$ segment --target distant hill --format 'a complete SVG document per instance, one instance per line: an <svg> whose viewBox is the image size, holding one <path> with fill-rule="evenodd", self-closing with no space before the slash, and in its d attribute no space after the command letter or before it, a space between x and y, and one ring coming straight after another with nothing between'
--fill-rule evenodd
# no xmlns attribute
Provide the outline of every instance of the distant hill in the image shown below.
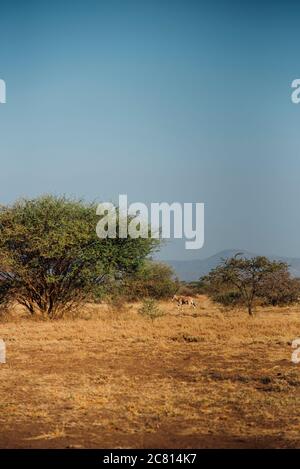
<svg viewBox="0 0 300 469"><path fill-rule="evenodd" d="M245 250L231 249L224 250L214 255L202 260L169 260L164 262L171 266L180 280L189 282L197 280L202 276L207 274L220 263L222 259L230 257L242 252L244 256L250 258L259 255ZM300 258L291 258L275 256L266 256L270 259L286 262L290 267L290 271L292 276L300 278Z"/></svg>

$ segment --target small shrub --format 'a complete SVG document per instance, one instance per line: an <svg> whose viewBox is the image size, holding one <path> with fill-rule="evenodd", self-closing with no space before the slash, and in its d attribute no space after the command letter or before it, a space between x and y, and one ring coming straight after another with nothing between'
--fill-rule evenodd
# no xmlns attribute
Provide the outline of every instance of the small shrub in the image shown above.
<svg viewBox="0 0 300 469"><path fill-rule="evenodd" d="M213 300L223 306L229 306L234 307L238 306L242 304L241 294L237 291L227 291L229 292L225 292L218 294L213 295Z"/></svg>
<svg viewBox="0 0 300 469"><path fill-rule="evenodd" d="M120 298L124 302L132 302L141 301L146 298L151 298L157 300L170 298L175 294L178 289L179 282L174 278L174 274L172 270L168 265L147 259L146 261L142 262L139 268L134 272L124 272L118 276L107 276L103 282L95 290L93 298L96 303L106 302L110 302L112 298Z"/></svg>
<svg viewBox="0 0 300 469"><path fill-rule="evenodd" d="M207 293L207 289L205 283L200 279L199 281L191 282L183 282L185 281L178 282L178 288L175 292L180 295L190 296L194 296L198 294L205 294Z"/></svg>
<svg viewBox="0 0 300 469"><path fill-rule="evenodd" d="M145 299L142 304L141 308L139 308L138 312L143 316L153 321L158 318L163 316L164 312L159 308L156 301L152 299Z"/></svg>
<svg viewBox="0 0 300 469"><path fill-rule="evenodd" d="M178 282L174 278L174 274L171 268L167 265L155 261L147 260L135 273L124 278L123 282L121 282L122 294L126 297L128 301L138 301L145 298L151 298L156 300L163 299L168 299L174 295L178 288Z"/></svg>

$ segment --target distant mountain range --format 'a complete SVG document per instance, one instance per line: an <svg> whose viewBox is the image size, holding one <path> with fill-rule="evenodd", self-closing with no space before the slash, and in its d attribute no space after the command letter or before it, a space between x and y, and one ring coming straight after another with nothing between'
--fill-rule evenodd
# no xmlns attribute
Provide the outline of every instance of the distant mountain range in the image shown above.
<svg viewBox="0 0 300 469"><path fill-rule="evenodd" d="M180 280L189 282L194 281L207 274L220 263L222 259L231 257L239 253L243 253L244 257L250 258L258 256L258 254L243 250L227 249L229 250L224 250L214 255L202 260L168 260L164 262L171 266ZM272 260L276 260L286 262L290 267L290 271L292 276L300 278L300 258L291 258L275 256L266 256Z"/></svg>

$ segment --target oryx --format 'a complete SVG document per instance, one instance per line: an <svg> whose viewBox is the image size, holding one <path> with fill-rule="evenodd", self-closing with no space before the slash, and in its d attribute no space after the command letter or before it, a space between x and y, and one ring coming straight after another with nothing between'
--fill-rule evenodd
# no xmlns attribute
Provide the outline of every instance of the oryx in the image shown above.
<svg viewBox="0 0 300 469"><path fill-rule="evenodd" d="M191 306L194 308L196 308L196 304L194 299L190 296L178 295L174 295L172 299L172 302L176 302L178 307L185 305Z"/></svg>

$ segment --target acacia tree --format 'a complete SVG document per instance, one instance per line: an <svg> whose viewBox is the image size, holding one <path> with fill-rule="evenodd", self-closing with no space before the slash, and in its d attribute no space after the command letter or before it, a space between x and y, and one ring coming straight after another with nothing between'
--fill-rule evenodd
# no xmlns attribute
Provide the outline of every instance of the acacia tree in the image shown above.
<svg viewBox="0 0 300 469"><path fill-rule="evenodd" d="M259 256L252 258L238 257L242 254L237 254L236 256L223 260L221 264L210 272L203 280L210 290L215 292L220 291L225 288L232 288L239 292L241 301L246 305L249 315L253 315L253 307L254 301L261 293L261 286L263 281L276 272L286 272L288 265L282 262L272 261L263 256Z"/></svg>
<svg viewBox="0 0 300 469"><path fill-rule="evenodd" d="M108 275L125 272L134 272L144 260L158 245L158 241L150 238L112 238L98 239L96 232L96 226L99 218L96 214L96 204L89 204L82 201L68 199L65 197L43 196L33 200L21 200L10 206L0 207L0 282L6 289L6 297L18 302L32 314L39 312L52 318L61 316L68 310L76 307L91 296L94 290Z"/></svg>

